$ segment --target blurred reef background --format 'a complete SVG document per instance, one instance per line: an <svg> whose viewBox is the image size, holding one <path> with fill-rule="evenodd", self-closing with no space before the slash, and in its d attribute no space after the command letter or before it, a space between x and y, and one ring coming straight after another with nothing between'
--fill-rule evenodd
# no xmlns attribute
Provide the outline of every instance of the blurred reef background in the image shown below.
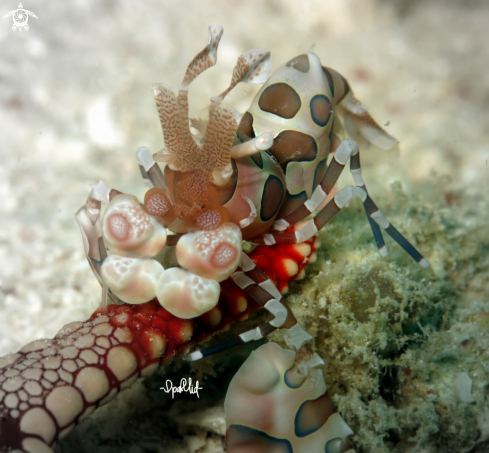
<svg viewBox="0 0 489 453"><path fill-rule="evenodd" d="M321 232L322 247L303 280L292 284L287 299L305 329L314 337L311 347L323 358L326 384L343 417L356 434L353 439L358 452L489 453L489 146L489 2L482 0L305 0L144 1L75 0L71 2L26 1L23 6L39 17L29 19L30 31L11 31L11 18L0 20L0 325L0 355L12 352L36 338L51 337L66 323L87 318L98 305L101 291L87 264L74 214L89 195L89 184L103 180L108 186L140 196L145 192L134 153L143 144L155 152L164 146L152 92L152 83L179 84L189 60L206 45L208 24L223 24L224 30L216 65L190 86L191 114L202 115L211 98L226 88L238 55L251 48L269 49L275 69L294 56L313 49L325 64L341 72L374 118L400 141L399 152L366 151L362 155L363 175L370 193L386 216L430 260L432 270L421 269L388 238L389 256L379 257L361 203L354 202ZM222 405L227 383L250 351L244 347L224 357L216 357L190 368L178 363L127 391L72 432L57 448L56 452L222 453L225 429ZM173 400L159 389L166 380L190 375L201 380L201 399L183 393ZM244 113L256 90L241 86L225 101ZM259 314L230 330L239 333L262 318ZM2 16L18 6L14 0L2 3ZM281 332L272 338L284 346ZM341 185L349 184L349 174L343 175Z"/></svg>

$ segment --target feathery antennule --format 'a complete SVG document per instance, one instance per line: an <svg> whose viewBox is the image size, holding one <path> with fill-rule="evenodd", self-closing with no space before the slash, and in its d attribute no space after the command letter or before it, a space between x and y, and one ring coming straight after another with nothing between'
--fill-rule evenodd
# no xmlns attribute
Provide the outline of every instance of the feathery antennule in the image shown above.
<svg viewBox="0 0 489 453"><path fill-rule="evenodd" d="M184 172L200 169L211 171L212 166L202 149L194 139L190 131L188 113L188 86L196 77L216 63L217 59L217 48L224 29L220 26L209 26L209 43L189 64L181 86L178 89L178 97L170 87L160 84L154 86L155 99L165 140L166 149L154 154L154 160L158 162L167 162L171 169Z"/></svg>
<svg viewBox="0 0 489 453"><path fill-rule="evenodd" d="M210 155L214 170L212 174L214 183L221 186L227 184L232 175L231 158L231 149L237 127L237 122L239 117L236 111L230 107L222 106L221 103L225 97L239 82L252 83L263 83L269 75L271 68L270 53L261 49L252 49L244 53L238 58L237 63L233 71L231 82L228 88L218 96L211 99L211 104L209 112L209 119L203 145L204 153Z"/></svg>
<svg viewBox="0 0 489 453"><path fill-rule="evenodd" d="M209 27L208 31L209 33L209 41L206 47L202 51L197 54L187 67L186 73L183 79L181 88L185 88L199 75L209 68L215 65L217 61L217 49L223 33L223 26L215 25Z"/></svg>
<svg viewBox="0 0 489 453"><path fill-rule="evenodd" d="M182 85L179 87L178 102L182 116L185 120L188 128L189 118L188 93L188 87L193 80L206 70L215 65L217 61L217 49L223 33L223 28L217 25L215 26L210 26L208 30L209 36L209 41L206 47L198 54L194 58L188 66L184 77L182 81Z"/></svg>
<svg viewBox="0 0 489 453"><path fill-rule="evenodd" d="M199 144L203 143L203 139L205 135L206 129L208 123L208 119L196 118L191 118L190 120L190 124L192 128L193 128L197 131L197 135L194 135L194 137Z"/></svg>
<svg viewBox="0 0 489 453"><path fill-rule="evenodd" d="M271 70L270 53L261 49L253 49L244 53L238 58L229 87L217 97L212 98L207 125L200 121L190 121L191 126L196 128L202 136L193 136L190 130L188 114L188 86L197 76L215 64L217 60L217 48L223 32L221 26L210 26L209 31L209 43L190 63L176 95L171 88L164 85L155 85L154 89L156 102L164 135L166 148L153 156L155 161L168 163L170 169L185 172L200 170L212 175L212 179L215 184L221 186L228 184L233 173L231 162L231 150L240 115L233 108L221 105L222 100L239 82L252 83L264 83Z"/></svg>
<svg viewBox="0 0 489 453"><path fill-rule="evenodd" d="M153 155L155 162L167 162L170 168L177 171L189 171L195 168L198 163L198 159L200 152L200 148L194 140L190 132L188 125L188 121L182 113L177 98L170 87L160 84L153 87L157 107L165 141L165 149Z"/></svg>
<svg viewBox="0 0 489 453"><path fill-rule="evenodd" d="M212 99L212 103L220 103L225 97L239 82L250 83L261 83L265 82L272 68L270 58L270 54L268 51L261 49L252 49L245 52L238 58L237 63L234 69L230 85L225 91L218 96Z"/></svg>

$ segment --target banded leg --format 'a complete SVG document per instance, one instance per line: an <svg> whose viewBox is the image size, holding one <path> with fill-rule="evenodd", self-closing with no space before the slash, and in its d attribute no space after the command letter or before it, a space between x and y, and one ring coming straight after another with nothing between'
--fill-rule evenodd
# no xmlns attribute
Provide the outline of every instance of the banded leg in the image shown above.
<svg viewBox="0 0 489 453"><path fill-rule="evenodd" d="M344 140L336 150L330 163L324 175L319 184L313 192L312 197L294 211L278 221L273 225L277 230L282 231L304 219L316 211L323 202L324 202L335 186L344 167L347 161L354 152L358 153L358 148L353 140Z"/></svg>
<svg viewBox="0 0 489 453"><path fill-rule="evenodd" d="M384 216L367 193L364 188L353 186L346 186L320 211L317 213L316 217L309 221L299 230L273 234L264 234L263 237L254 239L253 242L269 245L278 244L292 244L306 241L314 235L330 221L350 202L353 197L357 197L361 199L369 216L383 229L419 264L425 268L430 267L429 263L389 221Z"/></svg>
<svg viewBox="0 0 489 453"><path fill-rule="evenodd" d="M187 355L185 360L195 361L200 359L234 347L247 342L260 340L279 328L284 327L290 328L297 324L297 322L294 316L283 300L279 291L267 276L257 268L253 261L243 252L241 266L231 277L237 286L256 302L276 317L273 320L241 334L227 339L208 347L193 352Z"/></svg>
<svg viewBox="0 0 489 453"><path fill-rule="evenodd" d="M411 257L423 267L429 267L429 263L407 240L399 231L387 221L367 193L362 176L358 146L354 140L345 140L338 148L321 182L314 192L312 197L302 206L285 218L276 222L282 230L288 228L293 220L296 223L312 213L322 204L334 186L348 159L350 159L350 168L356 187L348 186L337 194L334 199L325 206L317 213L315 218L306 223L301 230L272 234L266 234L262 237L253 239L253 242L271 245L276 244L291 244L304 241L311 237L324 226L355 196L361 197L380 254L384 256L388 253L380 228L384 229ZM374 213L376 218L372 217Z"/></svg>
<svg viewBox="0 0 489 453"><path fill-rule="evenodd" d="M360 162L360 156L359 151L351 156L350 161L350 171L357 187L361 187L368 193L364 182L362 176L362 172ZM367 209L365 207L365 211L376 243L380 254L383 256L387 256L388 250L382 235L381 230L377 223L372 219Z"/></svg>
<svg viewBox="0 0 489 453"><path fill-rule="evenodd" d="M323 179L311 198L306 204L278 222L276 226L279 231L285 230L288 226L296 223L309 215L320 206L319 200L327 197L322 197L321 190L329 194L340 174L348 158L356 153L349 153L344 160L341 155L345 150L345 145L349 142L353 142L358 154L358 143L364 150L372 145L385 150L394 149L397 145L397 140L381 128L369 114L366 107L355 97L346 79L336 71L327 67L323 67L323 71L328 81L336 105L335 111L342 119L348 135L354 140L345 140L335 152L333 141L333 146L331 152L334 152L334 158L331 162ZM374 238L382 243L380 230L373 226Z"/></svg>
<svg viewBox="0 0 489 453"><path fill-rule="evenodd" d="M403 235L385 218L368 194L364 204L365 208L370 215L371 218L383 229L419 264L424 268L430 267L430 264Z"/></svg>
<svg viewBox="0 0 489 453"><path fill-rule="evenodd" d="M377 223L373 220L364 205L365 212L367 216L370 226L374 236L374 238L380 254L383 256L387 256L388 252L388 250L382 235L381 230Z"/></svg>
<svg viewBox="0 0 489 453"><path fill-rule="evenodd" d="M342 142L335 152L333 158L328 167L326 172L311 198L289 215L275 223L275 228L280 231L287 229L290 225L295 224L315 212L325 201L332 191L349 158L350 160L350 171L357 187L366 188L361 173L359 150L357 143L353 140L347 139ZM385 256L387 253L387 248L384 241L379 227L370 217L367 211L366 212L378 249L381 255Z"/></svg>
<svg viewBox="0 0 489 453"><path fill-rule="evenodd" d="M156 162L154 161L153 156L149 149L146 147L140 147L137 151L137 158L141 174L145 182L150 188L154 187L166 190L166 183L164 175Z"/></svg>

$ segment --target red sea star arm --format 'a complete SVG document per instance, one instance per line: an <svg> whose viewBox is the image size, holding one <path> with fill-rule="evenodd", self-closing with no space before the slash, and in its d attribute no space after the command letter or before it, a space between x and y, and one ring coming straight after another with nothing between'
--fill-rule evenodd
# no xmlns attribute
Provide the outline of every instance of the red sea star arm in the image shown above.
<svg viewBox="0 0 489 453"><path fill-rule="evenodd" d="M107 403L115 397L117 393L133 384L137 378L152 374L158 366L166 364L177 354L186 350L193 344L224 328L234 320L245 316L255 307L238 288L233 288L214 310L194 320L183 320L173 316L154 301L139 305L109 305L106 312L98 309L88 321L68 324L51 340L37 340L25 346L17 353L8 355L0 359L0 451L18 450L33 453L50 452L52 446L67 434L72 428L90 415L97 407Z"/></svg>
<svg viewBox="0 0 489 453"><path fill-rule="evenodd" d="M193 345L224 329L233 321L245 318L258 305L230 280L221 283L221 295L218 305L210 311L195 319L185 320L175 317L160 306L156 300L141 305L108 305L106 312L98 308L88 321L71 323L63 327L54 339L45 339L33 341L15 353L0 358L0 452L18 451L29 453L46 453L76 425L86 419L98 407L111 401L117 393L133 384L138 378L150 375L161 365L167 364L175 355L185 352ZM295 255L299 271L305 262L303 256ZM264 246L258 246L250 256L261 256ZM314 244L309 253L311 257L315 250Z"/></svg>

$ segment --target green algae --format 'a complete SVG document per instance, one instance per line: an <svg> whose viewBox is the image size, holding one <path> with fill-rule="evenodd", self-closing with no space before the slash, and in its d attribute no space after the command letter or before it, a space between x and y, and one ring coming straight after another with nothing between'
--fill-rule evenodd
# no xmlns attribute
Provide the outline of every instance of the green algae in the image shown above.
<svg viewBox="0 0 489 453"><path fill-rule="evenodd" d="M322 243L317 262L309 267L305 280L290 285L291 292L286 298L299 321L314 338L314 350L326 361L323 370L328 389L344 418L356 434L353 438L358 452L455 452L486 451L489 434L487 422L489 412L487 388L489 365L488 357L489 337L489 304L488 299L489 237L487 225L487 200L478 199L479 209L474 209L474 198L462 191L453 192L454 204L445 196L451 183L445 178L435 176L432 186L422 197L407 195L400 183L391 184L392 204L383 212L430 261L432 269L422 269L388 238L389 255L385 258L378 255L362 206L354 205L328 225L319 235ZM472 382L473 403L463 402L455 377L461 372L467 372ZM280 332L273 339L280 341Z"/></svg>

